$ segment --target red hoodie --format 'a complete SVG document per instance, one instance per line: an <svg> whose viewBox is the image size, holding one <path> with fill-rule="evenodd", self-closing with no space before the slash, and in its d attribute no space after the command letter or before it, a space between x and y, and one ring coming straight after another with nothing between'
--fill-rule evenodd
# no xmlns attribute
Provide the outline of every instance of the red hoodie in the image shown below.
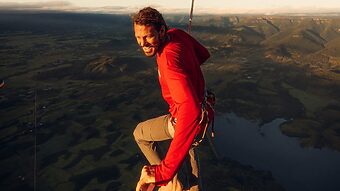
<svg viewBox="0 0 340 191"><path fill-rule="evenodd" d="M170 181L177 172L188 152L196 135L201 129L199 124L201 109L201 104L204 98L204 90L205 84L200 65L208 59L210 55L206 48L204 47L192 37L184 31L177 29L171 29L166 32L169 38L161 49L157 52L157 59L159 78L162 91L162 96L169 105L169 111L173 118L177 118L174 137L171 143L168 151L164 159L160 165L155 166L155 179L157 185L163 185Z"/></svg>

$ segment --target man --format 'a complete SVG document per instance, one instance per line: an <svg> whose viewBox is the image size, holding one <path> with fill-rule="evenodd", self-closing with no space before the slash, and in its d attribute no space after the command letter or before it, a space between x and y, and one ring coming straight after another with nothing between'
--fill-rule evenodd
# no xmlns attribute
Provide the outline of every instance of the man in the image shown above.
<svg viewBox="0 0 340 191"><path fill-rule="evenodd" d="M175 176L190 149L190 155L193 156L193 149L191 149L194 139L202 130L204 125L200 122L202 117L202 105L204 101L204 79L200 67L210 56L209 52L191 36L182 30L168 28L162 16L157 10L150 7L146 7L139 11L133 18L135 36L138 43L147 57L157 56L158 75L163 97L169 105L169 110L170 114L161 116L138 124L134 132L134 136L137 143L151 165L143 167L140 180L137 185L136 190L145 190L151 183L160 186L166 186L175 187L181 190L181 186ZM157 152L157 148L154 142L173 138L165 158L161 160ZM198 172L196 161L191 157L192 171L197 180ZM198 190L198 185L190 187L190 190Z"/></svg>

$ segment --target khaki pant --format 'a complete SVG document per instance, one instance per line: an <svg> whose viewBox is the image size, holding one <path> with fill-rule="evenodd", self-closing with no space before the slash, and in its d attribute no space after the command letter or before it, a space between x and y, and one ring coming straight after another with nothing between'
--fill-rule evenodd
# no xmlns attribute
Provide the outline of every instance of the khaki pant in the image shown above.
<svg viewBox="0 0 340 191"><path fill-rule="evenodd" d="M155 165L160 164L161 161L156 143L154 142L167 140L173 138L175 130L170 121L170 115L164 115L159 117L158 117L139 123L136 127L134 131L134 137L139 147L151 165ZM190 170L192 175L191 174L189 182L191 187L189 191L198 191L198 167L197 162L195 158L195 153L193 147L189 151L190 161L190 165L186 166L191 166Z"/></svg>

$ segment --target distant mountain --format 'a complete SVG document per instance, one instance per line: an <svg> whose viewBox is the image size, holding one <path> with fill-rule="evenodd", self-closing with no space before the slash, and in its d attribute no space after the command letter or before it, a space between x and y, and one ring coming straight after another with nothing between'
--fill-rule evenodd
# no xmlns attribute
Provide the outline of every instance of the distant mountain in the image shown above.
<svg viewBox="0 0 340 191"><path fill-rule="evenodd" d="M89 62L86 66L83 71L85 75L85 76L89 76L97 78L111 78L116 77L122 75L129 75L132 73L136 73L139 71L143 71L149 68L149 66L141 59L137 57L120 57L104 56L100 56L100 57L93 60Z"/></svg>
<svg viewBox="0 0 340 191"><path fill-rule="evenodd" d="M325 44L325 48L324 49L320 51L320 53L336 57L340 57L340 37L333 39L332 41L328 42Z"/></svg>
<svg viewBox="0 0 340 191"><path fill-rule="evenodd" d="M337 59L340 55L340 17L317 17L305 16L301 17L293 16L248 16L244 15L226 16L211 16L199 16L195 18L196 25L193 31L197 31L199 37L207 42L208 45L218 52L223 49L224 51L237 50L242 46L248 47L251 46L259 46L266 50L265 57L281 62L295 61L301 63L308 63L313 65L314 61L310 58L328 58L326 59L317 59L322 63L332 59L335 65L340 65ZM207 33L213 34L207 37Z"/></svg>

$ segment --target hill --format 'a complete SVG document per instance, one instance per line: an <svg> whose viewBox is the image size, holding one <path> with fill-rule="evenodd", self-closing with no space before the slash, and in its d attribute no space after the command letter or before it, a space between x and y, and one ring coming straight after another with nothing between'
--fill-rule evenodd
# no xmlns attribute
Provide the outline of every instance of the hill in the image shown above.
<svg viewBox="0 0 340 191"><path fill-rule="evenodd" d="M38 161L38 190L133 190L141 166L146 163L132 137L133 130L138 122L164 113L167 109L159 89L155 60L145 58L140 51L134 38L131 21L128 15L80 14L56 12L52 13L0 12L0 78L5 80L6 84L0 91L0 142L3 146L0 150L1 170L1 190L33 190L33 154L35 135L37 135ZM202 15L194 18L192 35L208 48L212 56L202 67L208 87L216 93L218 114L232 112L242 117L264 124L279 118L285 119L286 123L281 126L281 131L288 136L296 137L304 147L326 148L340 151L339 117L340 113L340 18L336 17L237 15L228 16ZM207 169L204 174L208 190L218 190L222 188L229 190L285 190L269 171L258 170L229 159L215 159L206 142L201 148L202 164ZM178 27L186 31L187 23L187 15L165 15L171 27ZM36 129L34 125L34 113L37 118Z"/></svg>

